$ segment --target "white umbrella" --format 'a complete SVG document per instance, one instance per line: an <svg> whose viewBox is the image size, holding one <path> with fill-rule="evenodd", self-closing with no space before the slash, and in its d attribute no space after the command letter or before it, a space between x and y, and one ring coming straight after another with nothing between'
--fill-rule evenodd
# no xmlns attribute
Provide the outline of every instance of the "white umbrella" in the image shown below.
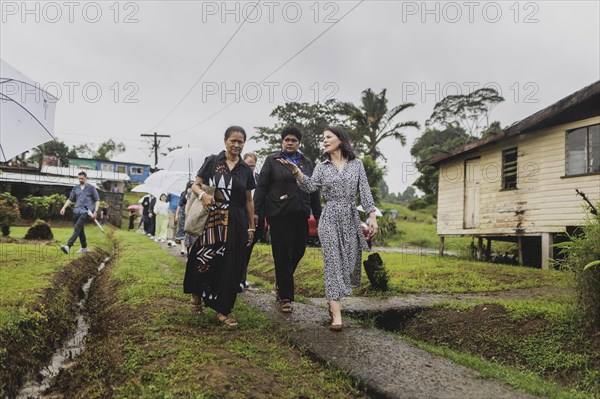
<svg viewBox="0 0 600 399"><path fill-rule="evenodd" d="M0 58L0 162L6 162L10 159L37 146L54 139L54 117L57 98L40 88L40 85L19 72Z"/></svg>
<svg viewBox="0 0 600 399"><path fill-rule="evenodd" d="M150 193L157 197L164 193L168 194L170 193L178 195L185 189L186 185L189 180L187 172L177 171L169 171L161 170L150 175L144 182L144 183L132 189L133 192L143 192Z"/></svg>
<svg viewBox="0 0 600 399"><path fill-rule="evenodd" d="M195 174L200 168L204 162L205 158L211 155L203 149L190 147L191 148L180 148L172 151L157 163L157 168L169 171L184 171L188 173L188 178Z"/></svg>

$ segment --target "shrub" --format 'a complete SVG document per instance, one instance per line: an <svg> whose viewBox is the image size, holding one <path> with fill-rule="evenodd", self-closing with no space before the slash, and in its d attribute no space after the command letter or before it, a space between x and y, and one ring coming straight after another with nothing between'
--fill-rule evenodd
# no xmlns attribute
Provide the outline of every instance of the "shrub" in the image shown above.
<svg viewBox="0 0 600 399"><path fill-rule="evenodd" d="M26 234L24 238L29 239L49 240L53 239L53 234L50 226L45 220L37 219L29 229Z"/></svg>
<svg viewBox="0 0 600 399"><path fill-rule="evenodd" d="M580 303L588 321L594 329L600 329L600 267L589 267L584 271L585 267L600 259L600 214L588 215L584 225L581 229L572 235L567 234L569 241L557 244L560 249L560 254L564 256L564 259L557 260L558 266L562 268L573 272L576 280ZM595 208L600 209L600 202Z"/></svg>
<svg viewBox="0 0 600 399"><path fill-rule="evenodd" d="M10 234L10 227L16 220L20 218L19 203L17 199L13 196L8 193L2 193L0 196L0 228L2 232L2 235L6 237Z"/></svg>
<svg viewBox="0 0 600 399"><path fill-rule="evenodd" d="M373 243L376 245L384 245L387 243L387 239L395 233L396 233L396 222L390 213L386 212L383 216L377 219L378 230L378 234L373 237Z"/></svg>
<svg viewBox="0 0 600 399"><path fill-rule="evenodd" d="M29 196L23 199L21 209L24 218L31 219L40 219L47 220L56 219L60 216L59 212L66 200L66 196L59 194L54 194L47 197L41 197Z"/></svg>
<svg viewBox="0 0 600 399"><path fill-rule="evenodd" d="M387 291L388 287L389 277L384 265L383 261L378 253L373 253L368 256L368 259L363 262L364 268L365 266L365 271L373 289L381 291Z"/></svg>

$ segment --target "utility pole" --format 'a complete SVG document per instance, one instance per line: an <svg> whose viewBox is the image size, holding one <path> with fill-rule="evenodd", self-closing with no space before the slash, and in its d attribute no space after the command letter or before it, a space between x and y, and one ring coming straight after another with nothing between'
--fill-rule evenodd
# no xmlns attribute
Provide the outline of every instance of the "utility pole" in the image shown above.
<svg viewBox="0 0 600 399"><path fill-rule="evenodd" d="M169 135L158 135L155 131L154 134L141 134L142 137L153 137L154 139L154 143L153 141L152 148L154 149L155 157L155 162L154 167L155 169L158 162L158 150L160 143L161 142L157 139L160 137L165 137L167 138L171 136Z"/></svg>

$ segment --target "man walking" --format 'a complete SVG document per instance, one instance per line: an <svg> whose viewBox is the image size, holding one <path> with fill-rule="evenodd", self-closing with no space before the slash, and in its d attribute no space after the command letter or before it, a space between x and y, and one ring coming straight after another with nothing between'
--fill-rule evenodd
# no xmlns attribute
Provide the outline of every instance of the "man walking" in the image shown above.
<svg viewBox="0 0 600 399"><path fill-rule="evenodd" d="M92 218L96 219L100 201L98 193L95 187L87 183L87 174L82 170L78 175L79 185L74 186L70 193L69 197L60 211L60 214L64 216L66 208L72 203L74 203L73 214L74 230L73 234L66 245L61 246L61 249L65 254L69 254L71 248L79 236L81 247L76 253L85 253L89 252L84 228L85 223L91 218L86 211L93 209Z"/></svg>

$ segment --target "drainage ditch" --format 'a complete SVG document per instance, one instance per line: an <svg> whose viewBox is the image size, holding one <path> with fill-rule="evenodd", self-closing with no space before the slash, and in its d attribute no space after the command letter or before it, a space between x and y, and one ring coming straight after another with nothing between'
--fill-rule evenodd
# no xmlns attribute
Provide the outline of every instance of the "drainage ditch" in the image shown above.
<svg viewBox="0 0 600 399"><path fill-rule="evenodd" d="M77 323L75 331L71 337L64 342L63 346L54 353L49 363L26 381L17 395L15 399L34 399L43 398L45 393L52 385L54 380L61 370L65 369L71 366L75 360L83 351L85 346L86 338L89 328L89 324L83 314L91 285L96 276L91 276L81 288L79 294L79 300L76 305L76 317ZM96 270L100 272L106 265L110 258L106 257Z"/></svg>

